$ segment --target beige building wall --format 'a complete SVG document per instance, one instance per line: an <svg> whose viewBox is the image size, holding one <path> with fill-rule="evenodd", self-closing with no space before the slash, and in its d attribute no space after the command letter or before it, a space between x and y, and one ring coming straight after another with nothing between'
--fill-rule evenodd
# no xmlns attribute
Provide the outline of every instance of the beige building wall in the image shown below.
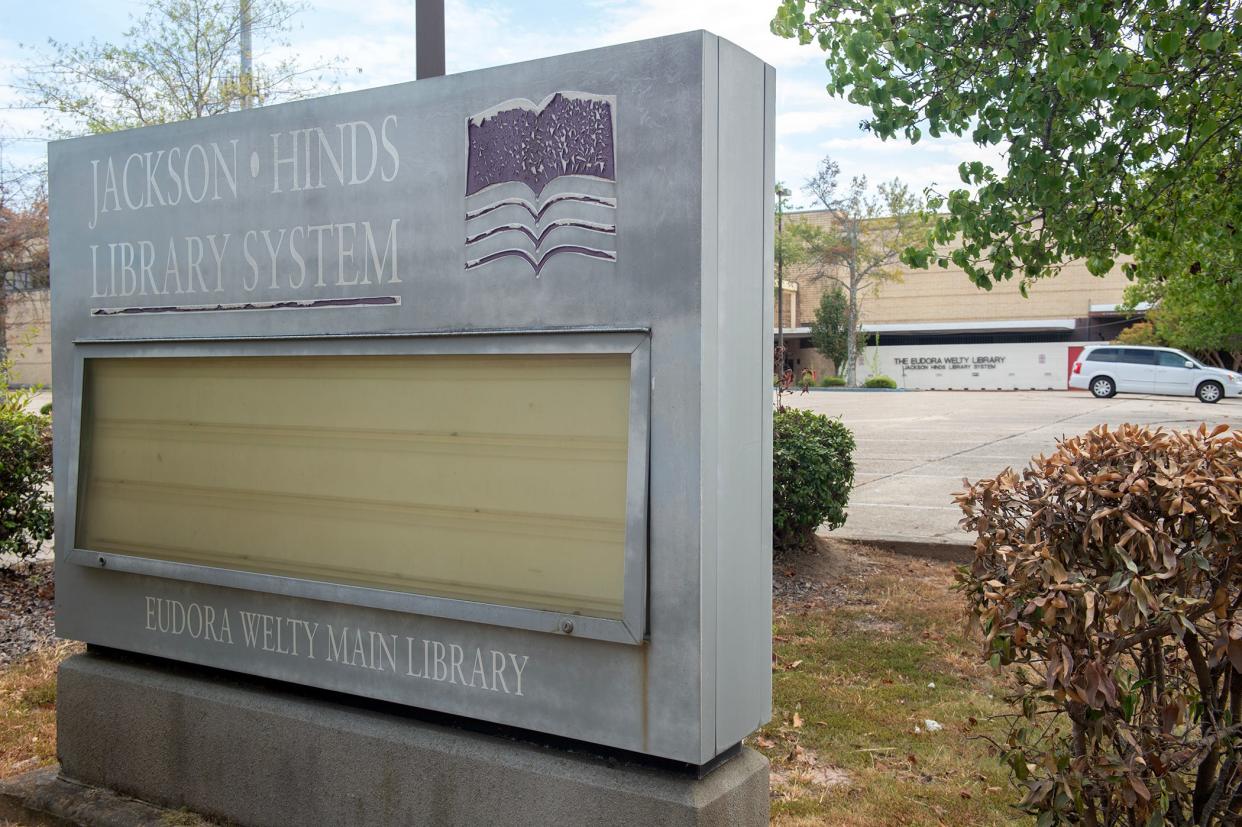
<svg viewBox="0 0 1242 827"><path fill-rule="evenodd" d="M1120 304L1128 281L1118 266L1103 277L1092 276L1082 262L1074 262L1065 266L1057 276L1039 281L1029 287L1028 297L1022 297L1016 280L994 285L991 291L978 289L959 268L902 272L902 281L885 284L876 296L867 296L864 303L863 322L872 324L990 320L1072 319L1087 317L1092 304Z"/></svg>
<svg viewBox="0 0 1242 827"><path fill-rule="evenodd" d="M960 268L912 270L899 264L901 280L883 284L877 293L863 295L863 324L875 324L1082 318L1088 316L1090 305L1121 304L1127 281L1119 265L1103 277L1092 276L1080 261L1065 266L1058 276L1039 281L1030 288L1028 299L1020 295L1017 279L995 285L990 292L977 288ZM785 280L797 283L797 319L792 321L786 314L786 327L810 326L822 295L833 283L832 279L816 279L814 267L791 267L785 269ZM784 222L807 221L823 226L828 226L828 214L823 211L786 214Z"/></svg>
<svg viewBox="0 0 1242 827"><path fill-rule="evenodd" d="M796 380L800 378L803 370L810 369L814 371L818 380L828 376L836 375L837 372L832 360L826 358L811 346L809 339L789 339L787 343L787 358L793 366Z"/></svg>
<svg viewBox="0 0 1242 827"><path fill-rule="evenodd" d="M14 363L14 378L17 383L28 385L51 385L51 366L50 293L46 290L26 292L15 292L7 295L4 323L5 351Z"/></svg>

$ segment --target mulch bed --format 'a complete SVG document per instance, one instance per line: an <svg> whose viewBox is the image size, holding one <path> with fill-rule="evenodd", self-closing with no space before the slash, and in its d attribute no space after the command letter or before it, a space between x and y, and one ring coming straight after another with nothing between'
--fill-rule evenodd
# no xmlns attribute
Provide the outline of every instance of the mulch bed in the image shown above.
<svg viewBox="0 0 1242 827"><path fill-rule="evenodd" d="M4 667L35 650L49 645L55 640L54 587L54 572L52 561L39 561L31 563L15 563L0 566L0 667Z"/></svg>

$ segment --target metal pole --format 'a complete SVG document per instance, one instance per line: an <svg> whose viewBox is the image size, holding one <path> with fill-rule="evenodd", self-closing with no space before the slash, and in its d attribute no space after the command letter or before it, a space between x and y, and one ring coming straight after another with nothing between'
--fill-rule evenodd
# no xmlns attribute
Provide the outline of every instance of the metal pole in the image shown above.
<svg viewBox="0 0 1242 827"><path fill-rule="evenodd" d="M252 21L251 0L240 0L240 63L239 82L241 94L241 109L248 109L252 107L252 98L254 94L252 60Z"/></svg>
<svg viewBox="0 0 1242 827"><path fill-rule="evenodd" d="M421 79L445 75L445 17L443 0L416 0L415 19L416 51L416 78Z"/></svg>
<svg viewBox="0 0 1242 827"><path fill-rule="evenodd" d="M778 350L781 355L781 373L783 374L785 366L785 350L783 316L784 295L783 286L783 210L782 199L778 198L778 237L779 241L778 252L777 304L778 316Z"/></svg>
<svg viewBox="0 0 1242 827"><path fill-rule="evenodd" d="M778 234L777 257L778 271L777 276L776 295L778 319L778 351L781 361L778 372L783 379L786 359L783 318L783 247L784 243L783 232L783 200L792 192L778 184L776 189L777 201L777 214Z"/></svg>

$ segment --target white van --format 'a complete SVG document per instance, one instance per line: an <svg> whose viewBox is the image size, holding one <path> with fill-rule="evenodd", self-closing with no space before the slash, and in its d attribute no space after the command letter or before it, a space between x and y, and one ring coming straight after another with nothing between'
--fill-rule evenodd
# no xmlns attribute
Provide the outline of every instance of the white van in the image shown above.
<svg viewBox="0 0 1242 827"><path fill-rule="evenodd" d="M1071 388L1088 389L1098 398L1108 398L1119 392L1187 396L1195 396L1203 403L1214 403L1225 397L1242 396L1242 378L1237 373L1206 366L1179 350L1144 346L1101 345L1086 347L1073 366L1069 384Z"/></svg>

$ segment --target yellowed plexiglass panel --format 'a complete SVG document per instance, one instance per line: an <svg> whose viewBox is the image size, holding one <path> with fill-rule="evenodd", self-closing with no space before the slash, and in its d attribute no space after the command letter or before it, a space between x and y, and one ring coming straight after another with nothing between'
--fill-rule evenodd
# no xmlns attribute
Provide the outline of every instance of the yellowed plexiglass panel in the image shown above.
<svg viewBox="0 0 1242 827"><path fill-rule="evenodd" d="M86 362L78 547L96 551L607 618L622 617L630 356L601 355L164 358L91 359Z"/></svg>

